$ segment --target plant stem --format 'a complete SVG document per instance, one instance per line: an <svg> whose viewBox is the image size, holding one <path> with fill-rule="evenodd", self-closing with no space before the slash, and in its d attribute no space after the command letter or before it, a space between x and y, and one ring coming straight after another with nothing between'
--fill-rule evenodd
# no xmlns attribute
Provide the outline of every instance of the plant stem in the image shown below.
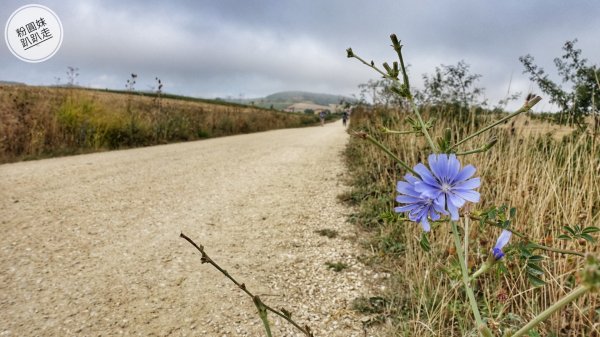
<svg viewBox="0 0 600 337"><path fill-rule="evenodd" d="M397 162L404 168L410 172L414 175L418 177L420 177L420 175L411 168L405 163L401 160L395 155L386 147L378 141L368 134L366 134L365 139L377 146Z"/></svg>
<svg viewBox="0 0 600 337"><path fill-rule="evenodd" d="M432 139L422 118L418 108L412 97L413 96L409 94L409 100L411 104L413 111L417 117L419 123L421 127L421 131L427 140L427 141L433 152L433 153L437 153L437 148L434 143Z"/></svg>
<svg viewBox="0 0 600 337"><path fill-rule="evenodd" d="M462 140L453 145L450 149L453 149L465 142L479 135L500 124L524 112L528 111L542 99L540 96L537 96L532 99L526 102L520 109L513 113L505 117L474 133L468 136Z"/></svg>
<svg viewBox="0 0 600 337"><path fill-rule="evenodd" d="M262 321L266 331L267 337L272 337L272 334L270 328L270 324L268 320L266 307L259 298L258 296L254 296L253 300L255 305L258 309L259 315Z"/></svg>
<svg viewBox="0 0 600 337"><path fill-rule="evenodd" d="M290 313L286 314L285 311L280 312L263 303L260 299L249 291L246 287L244 283L240 283L235 279L225 270L212 260L204 250L203 245L197 245L191 238L180 232L180 237L184 239L194 246L201 254L201 262L210 264L218 270L228 278L243 291L254 300L253 301L259 312L260 317L265 327L266 332L269 337L271 337L271 333L269 323L266 317L268 311L269 311L279 316L287 321L308 337L314 337L308 326L302 327L292 319Z"/></svg>
<svg viewBox="0 0 600 337"><path fill-rule="evenodd" d="M535 317L528 323L512 335L511 337L519 337L523 336L528 333L531 329L535 327L555 312L576 299L590 290L589 286L585 285L581 285L574 289L567 295Z"/></svg>
<svg viewBox="0 0 600 337"><path fill-rule="evenodd" d="M505 228L496 222L491 220L486 220L485 223L489 225L503 229L506 229L510 231L515 235L525 240L536 248L557 253L568 255L574 255L579 256L584 258L585 254L580 252L569 250L550 247L537 243L536 243L524 234L520 232L510 228ZM480 221L481 217L474 214L470 214L469 216L471 219Z"/></svg>
<svg viewBox="0 0 600 337"><path fill-rule="evenodd" d="M393 78L375 66L368 63L364 60L358 56L354 54L355 55L351 56L357 59L364 64L378 72L385 78L393 79Z"/></svg>
<svg viewBox="0 0 600 337"><path fill-rule="evenodd" d="M478 304L476 300L472 289L470 285L469 276L464 258L463 257L463 251L457 225L455 221L451 221L452 231L456 250L456 254L458 258L461 269L462 275L462 279L471 307L474 316L479 330L482 336L492 336L491 333L485 324L482 319L478 308Z"/></svg>

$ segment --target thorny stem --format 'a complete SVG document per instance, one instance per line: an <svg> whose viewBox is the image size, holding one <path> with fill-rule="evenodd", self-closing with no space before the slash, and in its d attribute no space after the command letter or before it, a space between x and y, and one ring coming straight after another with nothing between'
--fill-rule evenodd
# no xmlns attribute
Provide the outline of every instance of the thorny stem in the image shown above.
<svg viewBox="0 0 600 337"><path fill-rule="evenodd" d="M409 100L411 104L413 111L417 117L418 121L421 126L421 130L427 141L433 152L433 153L437 153L437 149L432 139L422 118L418 108L411 94L409 94Z"/></svg>
<svg viewBox="0 0 600 337"><path fill-rule="evenodd" d="M184 239L194 246L201 254L201 262L210 264L231 280L234 284L252 298L253 302L258 309L260 317L264 324L267 336L271 336L270 328L267 316L267 310L279 316L287 321L303 333L308 337L314 337L308 326L302 327L291 318L291 314L289 312L282 310L281 312L272 308L261 301L259 297L251 293L246 287L244 283L240 283L235 279L225 270L212 260L204 250L203 245L197 245L194 241L184 234L180 232L180 237Z"/></svg>
<svg viewBox="0 0 600 337"><path fill-rule="evenodd" d="M533 98L525 102L525 103L520 109L513 113L509 115L470 135L453 145L450 149L453 149L465 142L479 135L500 124L522 113L530 110L534 106L542 99L539 95Z"/></svg>
<svg viewBox="0 0 600 337"><path fill-rule="evenodd" d="M524 234L511 228L505 228L496 222L490 220L486 220L485 223L492 226L511 231L512 233L520 238L525 240L531 244L536 248L539 249L553 252L568 255L574 255L584 257L584 253L579 252L570 250L555 248L547 246L534 242L528 237ZM473 220L479 221L482 219L480 216L473 214L469 214L469 217Z"/></svg>
<svg viewBox="0 0 600 337"><path fill-rule="evenodd" d="M397 53L400 61L403 77L404 85L408 94L407 97L411 104L411 107L417 118L421 127L421 130L433 152L436 153L437 149L430 135L418 109L410 91L409 81L408 74L405 67L401 51L401 46L394 33L390 37L392 40L393 46ZM385 78L389 79L399 84L399 79L388 74L387 74L372 64L367 62L361 58L353 52L348 56L355 58L364 64L373 69L379 73Z"/></svg>
<svg viewBox="0 0 600 337"><path fill-rule="evenodd" d="M360 133L359 136L369 141L380 148L382 150L392 158L404 168L415 176L420 177L420 175L401 160L394 154L384 145L368 134L364 133Z"/></svg>
<svg viewBox="0 0 600 337"><path fill-rule="evenodd" d="M591 289L588 285L581 285L574 289L568 294L557 302L539 314L528 323L516 332L510 336L513 337L519 337L523 336L528 333L531 329L535 327L547 318L552 314L566 305L576 300L576 299Z"/></svg>
<svg viewBox="0 0 600 337"><path fill-rule="evenodd" d="M468 298L477 324L478 329L482 336L492 336L491 332L484 323L482 319L478 308L478 304L476 300L472 289L470 285L469 275L467 269L465 260L464 260L462 247L457 225L455 221L451 221L452 231L454 239L456 251L461 269L462 275L462 279L465 289Z"/></svg>
<svg viewBox="0 0 600 337"><path fill-rule="evenodd" d="M415 130L409 131L403 131L391 130L387 128L384 127L382 131L383 133L390 134L398 134L403 135L408 134L421 133L421 131L413 131Z"/></svg>
<svg viewBox="0 0 600 337"><path fill-rule="evenodd" d="M354 54L352 57L356 58L358 60L369 67L380 73L384 78L387 78L394 79L391 77L387 74L374 65L373 65L370 63L368 63L364 60L358 56Z"/></svg>

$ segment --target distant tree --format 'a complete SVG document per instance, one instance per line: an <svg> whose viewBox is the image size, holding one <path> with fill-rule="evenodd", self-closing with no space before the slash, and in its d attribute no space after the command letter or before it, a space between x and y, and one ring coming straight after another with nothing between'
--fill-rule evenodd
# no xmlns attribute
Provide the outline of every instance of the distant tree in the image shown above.
<svg viewBox="0 0 600 337"><path fill-rule="evenodd" d="M483 105L486 103L479 101L479 97L483 94L483 88L475 86L481 75L479 74L473 74L469 71L470 66L462 60L455 65L443 65L436 67L434 75L423 75L424 85L424 90L419 92L417 96L422 103L439 104L450 103L458 105L462 109L467 109L473 105Z"/></svg>
<svg viewBox="0 0 600 337"><path fill-rule="evenodd" d="M559 58L554 58L554 63L561 78L563 84L570 84L571 91L564 90L561 85L551 80L548 75L542 68L534 64L534 59L532 55L521 56L519 59L525 68L524 73L529 74L531 80L537 84L541 91L550 96L550 102L557 104L560 110L559 123L567 122L570 124L574 124L582 125L584 117L592 113L597 113L600 108L600 84L598 80L600 76L600 69L595 65L587 65L587 60L581 57L582 50L574 48L578 39L565 42L563 48L564 54ZM567 118L563 118L566 114Z"/></svg>
<svg viewBox="0 0 600 337"><path fill-rule="evenodd" d="M313 114L316 112L312 109L305 109L304 112L306 114Z"/></svg>
<svg viewBox="0 0 600 337"><path fill-rule="evenodd" d="M393 84L392 80L384 79L378 80L369 80L367 83L359 84L360 94L360 99L362 103L366 103L370 100L374 105L382 105L387 108L390 107L399 107L403 105L404 99L395 93L390 89Z"/></svg>
<svg viewBox="0 0 600 337"><path fill-rule="evenodd" d="M71 87L77 84L76 80L79 75L79 69L80 68L69 66L68 65L66 74L67 76L67 85Z"/></svg>

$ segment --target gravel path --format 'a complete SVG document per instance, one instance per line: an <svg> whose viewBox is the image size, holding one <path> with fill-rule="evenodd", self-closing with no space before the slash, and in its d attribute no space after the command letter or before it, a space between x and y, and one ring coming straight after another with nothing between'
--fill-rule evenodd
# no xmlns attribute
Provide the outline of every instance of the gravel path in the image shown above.
<svg viewBox="0 0 600 337"><path fill-rule="evenodd" d="M0 165L0 336L263 336L264 332L251 300L211 266L202 263L194 248L178 236L181 231L204 246L210 256L271 306L289 310L300 323L309 325L317 336L364 336L361 317L349 309L352 299L369 293L369 282L375 275L356 260L361 253L356 243L354 230L346 221L349 209L338 203L336 196L346 189L342 182L345 171L341 154L348 137L339 121L324 127L281 130L185 143L19 163ZM286 323L271 315L275 336L300 336ZM337 274L325 266L325 262L344 262L350 267ZM339 235L331 240L314 232L320 229L337 230Z"/></svg>

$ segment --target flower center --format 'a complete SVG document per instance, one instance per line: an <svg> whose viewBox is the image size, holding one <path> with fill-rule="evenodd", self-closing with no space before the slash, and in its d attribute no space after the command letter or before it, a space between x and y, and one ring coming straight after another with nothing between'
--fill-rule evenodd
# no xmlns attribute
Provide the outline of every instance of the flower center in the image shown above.
<svg viewBox="0 0 600 337"><path fill-rule="evenodd" d="M451 188L451 185L447 183L443 183L442 182L441 187L442 192L446 193L450 192Z"/></svg>

